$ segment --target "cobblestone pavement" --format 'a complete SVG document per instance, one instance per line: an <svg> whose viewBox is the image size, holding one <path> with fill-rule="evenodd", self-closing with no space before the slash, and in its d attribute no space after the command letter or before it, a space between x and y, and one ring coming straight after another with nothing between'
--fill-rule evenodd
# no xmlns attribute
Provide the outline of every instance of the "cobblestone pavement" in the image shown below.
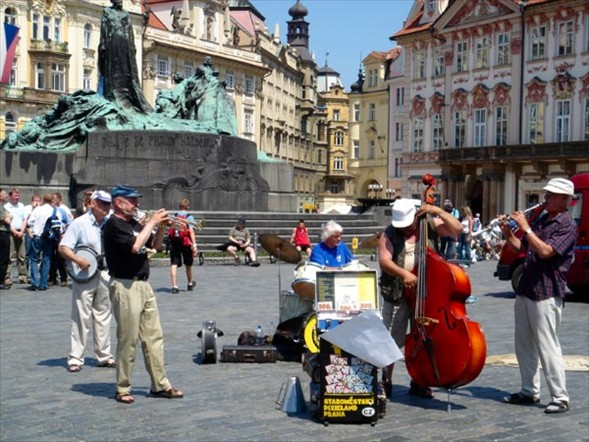
<svg viewBox="0 0 589 442"><path fill-rule="evenodd" d="M469 440L581 441L589 439L589 372L567 371L567 383L571 398L571 411L558 415L545 415L542 409L550 400L543 382L541 405L536 406L517 406L500 403L501 397L519 389L518 368L500 365L486 365L478 379L451 393L449 412L446 392L438 389L434 400L417 399L407 395L409 378L402 362L395 368L393 398L387 403L387 415L373 427L367 424L333 424L325 426L308 415L289 416L277 409L275 403L282 384L292 376L300 377L307 403L309 399L308 377L299 363L285 362L262 364L219 363L203 365L199 363L201 344L196 335L204 320L215 320L226 335L218 339L218 346L235 345L240 332L254 329L259 323L268 331L278 321L279 281L282 289L290 289L294 266L290 264L271 264L266 261L258 268L209 263L195 268L197 286L194 292L186 292L183 272L180 277L183 290L175 296L170 293L168 267L152 267L151 283L156 291L165 338L166 365L171 382L186 393L183 400L168 400L148 397L150 384L139 350L133 376L135 402L131 407L114 401L115 373L113 369L97 368L93 354L88 353L83 371L73 375L65 370L68 349L71 293L69 288L53 288L44 292L28 292L22 284L0 294L0 441L174 441L290 441ZM466 306L471 319L480 322L485 330L489 355L513 354L513 296L508 282L497 281L493 276L496 261L476 263L468 271L478 303ZM561 341L565 355L589 355L589 303L566 302ZM113 350L116 345L113 319Z"/></svg>

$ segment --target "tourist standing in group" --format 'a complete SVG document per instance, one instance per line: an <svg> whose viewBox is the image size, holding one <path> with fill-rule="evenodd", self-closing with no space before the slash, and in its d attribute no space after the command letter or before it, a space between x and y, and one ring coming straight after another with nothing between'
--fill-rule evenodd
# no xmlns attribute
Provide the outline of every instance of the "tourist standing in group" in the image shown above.
<svg viewBox="0 0 589 442"><path fill-rule="evenodd" d="M545 413L561 413L569 410L569 395L566 389L565 373L561 348L558 336L562 317L566 287L566 274L573 262L574 250L578 227L568 209L571 199L574 195L574 184L569 179L555 178L550 180L543 189L546 191L544 213L530 226L523 211L514 212L510 217L524 234L521 238L516 237L504 216L501 229L509 247L518 252L524 250L526 254L521 277L518 285L514 307L515 333L515 351L521 378L521 387L519 391L504 398L504 402L512 404L527 405L538 403L540 399L540 370L543 371L551 400L545 409Z"/></svg>
<svg viewBox="0 0 589 442"><path fill-rule="evenodd" d="M473 227L474 222L471 209L467 206L463 206L461 209L461 216L460 220L462 227L458 242L457 259L471 261L471 243L472 239Z"/></svg>
<svg viewBox="0 0 589 442"><path fill-rule="evenodd" d="M171 293L176 294L180 292L177 282L177 271L184 263L187 281L187 290L192 291L196 285L193 276L193 267L194 259L197 255L198 251L196 243L196 237L194 229L194 217L187 212L190 208L190 203L188 199L184 198L179 203L179 211L175 215L175 219L169 230L170 248L170 257L171 263L170 270L172 286Z"/></svg>
<svg viewBox="0 0 589 442"><path fill-rule="evenodd" d="M61 219L61 234L52 241L53 249L51 260L50 275L49 273L48 286L58 285L57 276L59 273L60 285L62 287L67 287L67 273L65 267L65 260L58 252L59 243L63 234L69 225L73 220L73 215L68 207L63 203L61 193L55 192L53 195L54 199L53 204L56 210L56 215Z"/></svg>
<svg viewBox="0 0 589 442"><path fill-rule="evenodd" d="M4 208L4 204L8 196L7 192L3 189L0 188L0 290L10 289L10 286L5 284L6 276L6 272L10 255L10 227L12 219L12 215Z"/></svg>
<svg viewBox="0 0 589 442"><path fill-rule="evenodd" d="M456 256L456 236L443 236L439 238L440 244L440 254L443 258L447 260L454 259ZM460 219L460 214L458 210L453 207L453 203L450 199L446 199L444 203L444 210L449 213L457 219Z"/></svg>
<svg viewBox="0 0 589 442"><path fill-rule="evenodd" d="M26 257L27 275L30 275L31 256L32 246L32 235L33 237L31 226L29 223L30 216L33 210L41 204L41 198L38 194L34 194L31 199L31 203L25 206L25 210L26 218L25 224L26 228L24 237L25 239L25 251ZM30 277L28 277L28 281L30 282Z"/></svg>
<svg viewBox="0 0 589 442"><path fill-rule="evenodd" d="M137 343L140 339L146 368L151 379L151 396L171 399L184 397L183 392L172 387L166 373L164 361L164 341L155 294L149 282L150 268L147 253L147 247L161 251L165 228L169 219L165 209L158 210L142 225L135 220L139 203L138 198L142 196L132 187L119 185L112 190L113 213L109 218L103 230L105 254L110 276L110 295L113 311L117 324L117 361L116 372L117 376L116 401L130 405L135 401L131 393L131 376L136 356Z"/></svg>
<svg viewBox="0 0 589 442"><path fill-rule="evenodd" d="M25 246L26 224L26 212L24 204L20 200L20 193L18 189L14 188L8 192L8 202L4 204L4 208L13 215L10 228L10 256L5 278L4 285L12 285L12 263L16 261L18 272L18 282L25 285L28 281L26 262L26 250Z"/></svg>
<svg viewBox="0 0 589 442"><path fill-rule="evenodd" d="M46 193L43 197L43 204L34 209L30 215L28 223L31 227L32 235L31 249L30 280L31 284L29 290L33 291L38 290L47 290L48 284L48 280L52 257L55 246L53 240L45 238L43 234L47 220L51 217L54 212L54 208L53 204L54 198L52 194Z"/></svg>
<svg viewBox="0 0 589 442"><path fill-rule="evenodd" d="M98 367L114 368L116 364L110 349L111 302L109 296L109 276L104 263L102 239L101 235L103 227L107 220L111 205L111 197L106 191L98 190L91 195L89 211L78 217L72 222L63 236L59 246L59 252L65 260L73 261L80 269L88 271L92 265L96 264L96 273L88 280L72 281L72 299L70 345L70 351L67 362L69 372L74 373L81 371L84 364L84 354L90 328L93 332L94 348ZM75 252L81 247L90 248L95 255L95 264Z"/></svg>
<svg viewBox="0 0 589 442"><path fill-rule="evenodd" d="M308 236L308 231L304 220L300 219L297 226L293 230L290 242L295 245L296 249L300 252L305 252L309 257L312 250L311 246L311 242Z"/></svg>

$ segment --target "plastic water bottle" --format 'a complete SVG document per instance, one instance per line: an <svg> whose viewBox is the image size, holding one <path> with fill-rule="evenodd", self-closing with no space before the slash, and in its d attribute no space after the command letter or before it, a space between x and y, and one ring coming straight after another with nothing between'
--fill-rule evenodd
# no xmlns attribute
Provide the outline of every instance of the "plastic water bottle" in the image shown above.
<svg viewBox="0 0 589 442"><path fill-rule="evenodd" d="M262 345L263 343L264 337L264 333L263 329L261 325L257 325L256 332L256 341L257 345Z"/></svg>

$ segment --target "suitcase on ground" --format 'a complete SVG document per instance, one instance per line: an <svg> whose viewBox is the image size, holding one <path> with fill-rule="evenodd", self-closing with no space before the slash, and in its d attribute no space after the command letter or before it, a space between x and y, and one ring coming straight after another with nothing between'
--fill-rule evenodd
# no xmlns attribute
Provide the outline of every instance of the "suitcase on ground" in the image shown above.
<svg viewBox="0 0 589 442"><path fill-rule="evenodd" d="M259 363L275 363L277 359L277 351L275 346L264 345L262 346L238 345L226 345L222 347L221 361L224 362Z"/></svg>

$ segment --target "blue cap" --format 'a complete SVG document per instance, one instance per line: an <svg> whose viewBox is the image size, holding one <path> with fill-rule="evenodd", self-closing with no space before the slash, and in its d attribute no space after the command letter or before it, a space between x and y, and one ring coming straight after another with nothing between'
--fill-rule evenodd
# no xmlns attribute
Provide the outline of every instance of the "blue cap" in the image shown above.
<svg viewBox="0 0 589 442"><path fill-rule="evenodd" d="M121 197L142 197L142 195L141 194L137 192L137 190L129 186L123 185L117 185L113 190L111 194L112 198Z"/></svg>

